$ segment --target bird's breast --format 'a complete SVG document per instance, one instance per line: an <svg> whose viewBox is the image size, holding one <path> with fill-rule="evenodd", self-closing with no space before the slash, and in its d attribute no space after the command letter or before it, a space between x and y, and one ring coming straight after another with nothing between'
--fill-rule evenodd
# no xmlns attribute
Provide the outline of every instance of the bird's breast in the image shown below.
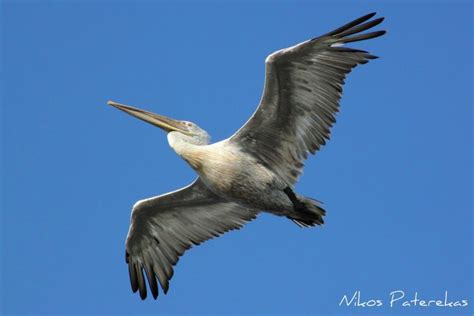
<svg viewBox="0 0 474 316"><path fill-rule="evenodd" d="M261 165L257 163L254 159L234 147L222 145L214 146L210 145L201 156L202 158L200 168L196 169L207 186L218 195L233 199L240 200L252 192L263 192L274 180L274 174Z"/></svg>

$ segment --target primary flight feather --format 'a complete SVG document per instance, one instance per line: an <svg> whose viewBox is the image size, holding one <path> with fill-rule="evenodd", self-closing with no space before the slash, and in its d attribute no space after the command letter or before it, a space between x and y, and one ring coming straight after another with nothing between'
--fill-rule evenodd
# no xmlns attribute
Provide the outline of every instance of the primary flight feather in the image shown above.
<svg viewBox="0 0 474 316"><path fill-rule="evenodd" d="M262 211L289 218L301 227L310 227L323 224L325 212L316 200L299 195L294 190L294 186L302 172L304 161L310 153L314 154L328 139L338 111L345 77L355 67L377 57L365 51L344 47L348 43L370 39L383 35L385 31L364 32L381 23L383 18L370 20L376 13L371 13L353 21L333 31L289 48L280 50L267 57L265 83L263 94L257 110L244 126L228 139L209 145L209 134L194 123L176 120L129 106L110 101L108 104L166 131L169 144L199 175L193 183L177 191L139 201L133 206L130 227L126 242L126 260L133 292L139 291L141 299L145 299L147 295L146 279L154 299L158 297L159 283L163 291L167 293L174 266L182 254L191 247L231 230L238 229L258 215Z"/></svg>

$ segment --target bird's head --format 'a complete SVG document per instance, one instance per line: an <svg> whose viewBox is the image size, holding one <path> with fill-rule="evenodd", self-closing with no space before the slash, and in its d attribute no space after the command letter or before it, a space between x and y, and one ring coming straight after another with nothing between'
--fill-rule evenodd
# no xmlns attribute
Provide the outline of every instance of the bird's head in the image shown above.
<svg viewBox="0 0 474 316"><path fill-rule="evenodd" d="M180 137L185 138L188 142L201 145L207 144L209 141L209 137L208 133L193 122L176 120L157 114L133 107L112 101L108 101L108 105L112 106L144 121L160 128L168 133L175 133L180 134Z"/></svg>

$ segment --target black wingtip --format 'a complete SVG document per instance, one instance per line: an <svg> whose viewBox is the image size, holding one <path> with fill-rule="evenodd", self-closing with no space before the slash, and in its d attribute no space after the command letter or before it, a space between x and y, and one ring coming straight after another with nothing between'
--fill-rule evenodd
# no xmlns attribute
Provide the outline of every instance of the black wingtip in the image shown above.
<svg viewBox="0 0 474 316"><path fill-rule="evenodd" d="M138 283L135 269L132 264L133 263L129 263L128 267L129 269L129 274L130 282L133 293L135 293L138 289Z"/></svg>
<svg viewBox="0 0 474 316"><path fill-rule="evenodd" d="M154 299L156 299L158 296L158 286L157 282L153 268L150 264L144 264L145 274L148 280L150 290Z"/></svg>
<svg viewBox="0 0 474 316"><path fill-rule="evenodd" d="M365 16L364 15L364 18L367 17L365 18L369 19L376 15L377 14L374 10L374 12L372 12L368 14Z"/></svg>
<svg viewBox="0 0 474 316"><path fill-rule="evenodd" d="M355 26L337 34L335 34L337 37L342 38L347 37L347 36L363 32L372 28L378 25L383 22L384 18L382 17L381 17Z"/></svg>
<svg viewBox="0 0 474 316"><path fill-rule="evenodd" d="M357 21L358 23L356 24L359 24L368 20L375 16L377 14L374 10L374 12L369 13L358 18L352 21L351 23L355 23Z"/></svg>
<svg viewBox="0 0 474 316"><path fill-rule="evenodd" d="M144 279L143 270L142 272L142 267L138 265L136 265L135 268L137 274L138 280L138 288L140 295L141 299L144 300L147 296L147 292L146 285Z"/></svg>
<svg viewBox="0 0 474 316"><path fill-rule="evenodd" d="M372 12L354 20L332 31L328 33L323 35L322 37L327 36L332 36L350 29L370 19L374 16L375 16L376 12Z"/></svg>
<svg viewBox="0 0 474 316"><path fill-rule="evenodd" d="M366 40L379 37L385 34L387 32L383 30L382 31L378 31L367 33L356 35L351 37L347 37L343 38L338 41L340 43L348 43Z"/></svg>
<svg viewBox="0 0 474 316"><path fill-rule="evenodd" d="M311 39L314 41L326 37L332 37L341 39L340 43L346 43L361 40L369 38L364 38L364 34L355 36L351 38L347 37L350 35L357 34L372 28L378 25L384 21L386 17L380 17L376 19L369 21L369 20L376 15L376 12L371 12L340 27L336 29L321 36ZM377 37L385 34L385 31L379 35L373 37ZM369 33L372 35L380 32ZM363 39L358 39L360 35Z"/></svg>

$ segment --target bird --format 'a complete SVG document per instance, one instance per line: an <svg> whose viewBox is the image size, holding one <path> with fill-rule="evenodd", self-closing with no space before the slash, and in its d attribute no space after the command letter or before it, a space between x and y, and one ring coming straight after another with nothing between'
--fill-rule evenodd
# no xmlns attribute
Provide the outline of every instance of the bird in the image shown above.
<svg viewBox="0 0 474 316"><path fill-rule="evenodd" d="M147 283L154 300L158 297L160 288L163 293L167 294L176 263L186 250L229 231L239 229L263 212L285 217L304 228L322 225L326 211L318 200L297 194L295 187L309 154L314 154L330 139L330 129L334 124L340 101L345 78L353 68L377 57L364 50L346 47L348 43L372 39L386 34L385 30L365 32L381 23L385 18L374 18L375 12L363 16L325 34L270 54L265 61L265 83L260 103L251 117L237 132L227 139L211 144L209 134L193 122L174 119L113 101L108 101L109 105L159 128L166 132L169 146L197 172L197 177L190 185L175 191L136 202L132 209L129 229L125 246L125 255L132 292L139 292L141 299L147 298Z"/></svg>

